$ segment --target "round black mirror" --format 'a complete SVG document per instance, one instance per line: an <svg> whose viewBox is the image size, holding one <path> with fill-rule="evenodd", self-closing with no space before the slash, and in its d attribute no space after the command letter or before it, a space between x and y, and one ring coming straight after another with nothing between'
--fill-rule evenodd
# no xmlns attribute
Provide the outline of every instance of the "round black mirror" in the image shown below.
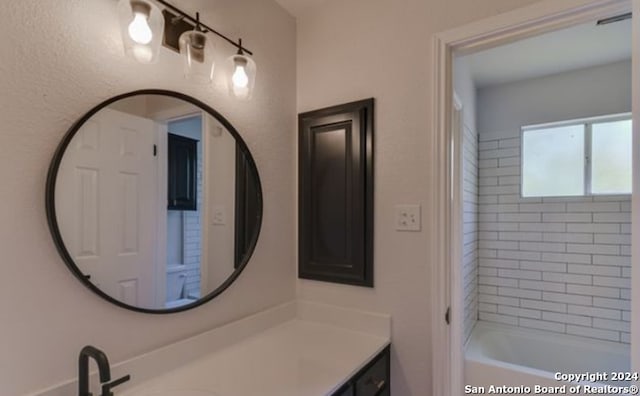
<svg viewBox="0 0 640 396"><path fill-rule="evenodd" d="M58 250L67 266L83 284L105 299L121 307L145 313L166 313L182 311L201 305L223 292L239 275L248 263L258 239L262 216L262 198L260 181L255 163L245 143L234 127L214 109L191 97L176 92L160 90L142 90L113 97L93 108L70 128L57 149L49 170L46 189L46 208L50 230Z"/></svg>

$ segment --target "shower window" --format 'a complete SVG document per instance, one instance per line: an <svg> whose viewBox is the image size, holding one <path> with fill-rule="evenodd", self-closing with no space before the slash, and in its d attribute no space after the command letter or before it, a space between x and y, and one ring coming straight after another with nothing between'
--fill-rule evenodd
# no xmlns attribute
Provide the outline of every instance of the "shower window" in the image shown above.
<svg viewBox="0 0 640 396"><path fill-rule="evenodd" d="M591 129L592 148L591 161L591 193L596 194L631 194L632 168L632 124L631 119L615 121L594 123Z"/></svg>
<svg viewBox="0 0 640 396"><path fill-rule="evenodd" d="M630 194L632 179L631 175L632 165L632 131L630 114L593 118L585 120L522 127L522 197L549 197Z"/></svg>

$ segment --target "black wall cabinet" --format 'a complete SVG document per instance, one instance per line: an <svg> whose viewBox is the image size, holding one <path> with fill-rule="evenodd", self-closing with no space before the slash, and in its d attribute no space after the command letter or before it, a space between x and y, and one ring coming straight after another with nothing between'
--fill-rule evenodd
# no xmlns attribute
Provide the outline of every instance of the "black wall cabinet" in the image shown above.
<svg viewBox="0 0 640 396"><path fill-rule="evenodd" d="M300 114L299 119L299 278L373 287L373 121L374 99L360 101Z"/></svg>
<svg viewBox="0 0 640 396"><path fill-rule="evenodd" d="M193 211L197 210L197 140L192 139L172 134L168 134L168 210L176 210Z"/></svg>

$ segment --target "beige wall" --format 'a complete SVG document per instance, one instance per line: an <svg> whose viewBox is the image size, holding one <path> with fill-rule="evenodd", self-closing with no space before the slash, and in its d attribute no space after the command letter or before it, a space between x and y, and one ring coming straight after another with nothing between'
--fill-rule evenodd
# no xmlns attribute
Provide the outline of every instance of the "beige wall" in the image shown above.
<svg viewBox="0 0 640 396"><path fill-rule="evenodd" d="M177 55L164 49L159 63L151 66L137 64L124 56L117 23L116 0L78 0L56 1L25 0L0 2L0 15L11 15L0 26L0 64L0 172L2 205L0 209L0 259L3 271L0 281L0 395L18 395L75 377L77 373L77 354L84 344L93 344L105 350L113 363L295 298L294 265L295 230L294 225L295 101L295 20L271 1L253 0L179 1L186 7L198 3L203 19L225 32L242 37L254 53L259 69L254 100L246 104L231 100L221 86L201 87L185 83L182 78L182 65ZM242 275L224 294L204 306L185 313L164 316L135 313L113 306L94 295L73 277L57 254L47 227L44 206L45 179L48 166L58 143L72 123L92 107L111 96L141 88L165 88L190 94L215 108L235 125L247 142L255 157L263 184L265 206L263 228L254 257ZM218 41L217 50L225 57L234 53L233 48Z"/></svg>
<svg viewBox="0 0 640 396"><path fill-rule="evenodd" d="M430 317L431 311L429 287L432 264L427 261L430 238L424 231L420 233L395 232L394 227L394 204L419 203L423 206L423 225L429 221L430 214L426 211L433 193L430 186L432 173L427 169L432 148L429 144L431 119L432 34L511 9L529 4L535 1L491 0L478 1L456 0L328 0L298 18L298 112L306 111L368 97L376 97L375 202L375 290L302 280L298 280L298 297L370 310L386 311L392 314L393 326L392 379L393 394L403 396L421 396L430 394L432 359L438 365L441 357L430 355Z"/></svg>

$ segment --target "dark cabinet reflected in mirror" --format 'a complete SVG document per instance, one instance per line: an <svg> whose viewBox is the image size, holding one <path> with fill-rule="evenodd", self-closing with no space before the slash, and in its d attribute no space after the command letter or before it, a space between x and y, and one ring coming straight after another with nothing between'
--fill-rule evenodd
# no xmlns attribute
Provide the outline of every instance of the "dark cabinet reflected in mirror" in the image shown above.
<svg viewBox="0 0 640 396"><path fill-rule="evenodd" d="M73 126L60 145L50 168L47 186L47 212L54 241L67 265L82 282L101 296L118 305L134 310L155 313L175 312L200 305L224 291L237 277L247 264L257 241L261 223L262 203L260 182L255 164L247 147L231 124L215 110L192 98L170 91L146 90L123 95L109 100L93 109Z"/></svg>
<svg viewBox="0 0 640 396"><path fill-rule="evenodd" d="M198 146L199 140L174 134L169 131L168 138L168 210L197 210L197 182ZM184 120L191 123L201 121L200 117ZM201 130L201 125L194 125L197 131ZM170 122L169 129L171 131L172 125Z"/></svg>

